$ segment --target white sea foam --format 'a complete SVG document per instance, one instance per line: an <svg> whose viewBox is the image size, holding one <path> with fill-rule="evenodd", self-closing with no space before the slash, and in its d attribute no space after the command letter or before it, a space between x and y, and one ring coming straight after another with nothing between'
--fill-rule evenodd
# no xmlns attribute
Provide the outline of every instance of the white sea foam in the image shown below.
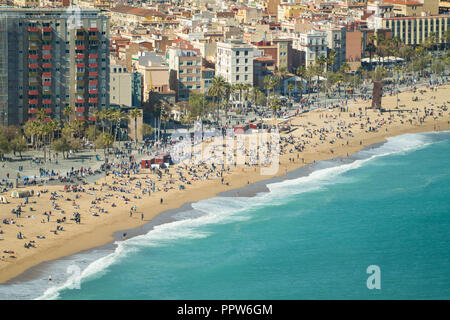
<svg viewBox="0 0 450 320"><path fill-rule="evenodd" d="M106 273L108 267L126 257L129 253L137 250L141 247L157 246L166 245L177 239L194 239L207 237L210 233L200 228L209 225L250 219L249 210L269 204L273 205L285 201L287 196L317 190L326 185L343 182L337 178L344 173L362 166L376 158L398 153L410 151L423 147L434 141L428 134L407 134L398 137L388 138L386 143L376 148L363 151L359 154L364 158L353 162L313 171L307 176L266 185L271 192L259 194L255 197L250 198L236 197L217 197L193 203L192 207L197 213L193 218L186 214L177 216L184 219L156 226L146 234L134 237L125 241L116 242L117 246L114 252L89 264L83 271L76 280L82 283L96 278ZM71 287L72 281L67 281L63 285L48 289L39 299L56 299L61 291Z"/></svg>

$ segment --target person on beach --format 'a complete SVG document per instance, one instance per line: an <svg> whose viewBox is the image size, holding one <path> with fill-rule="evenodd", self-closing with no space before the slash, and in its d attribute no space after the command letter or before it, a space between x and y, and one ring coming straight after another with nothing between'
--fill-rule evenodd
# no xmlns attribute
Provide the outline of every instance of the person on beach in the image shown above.
<svg viewBox="0 0 450 320"><path fill-rule="evenodd" d="M144 219L144 214L142 212L141 217L141 221L145 220Z"/></svg>
<svg viewBox="0 0 450 320"><path fill-rule="evenodd" d="M163 204L163 198L160 199L160 204Z"/></svg>

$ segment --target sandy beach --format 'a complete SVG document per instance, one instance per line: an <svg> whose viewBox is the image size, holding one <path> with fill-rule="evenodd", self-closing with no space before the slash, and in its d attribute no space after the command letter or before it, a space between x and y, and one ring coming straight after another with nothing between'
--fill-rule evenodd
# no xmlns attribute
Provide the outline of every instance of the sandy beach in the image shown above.
<svg viewBox="0 0 450 320"><path fill-rule="evenodd" d="M26 204L24 198L13 198L9 194L3 194L9 203L0 205L0 284L16 277L32 266L106 244L114 240L113 233L122 230L133 229L147 223L162 212L180 207L186 203L213 197L220 193L260 181L270 179L316 161L344 157L355 153L370 145L384 141L388 137L409 133L450 130L449 111L443 111L439 107L450 102L450 86L446 84L434 90L422 88L425 93L401 92L399 104L412 112L382 113L369 109L370 101L349 102L349 110L344 112L338 108L331 110L316 110L291 118L291 131L282 133L280 163L278 171L272 175L261 175L258 166L246 165L230 166L228 170L221 171L223 183L218 169L208 165L192 168L174 164L166 171L162 169L160 177L148 169L141 169L139 174L123 177L110 175L92 184L83 185L78 192L66 192L63 186L36 186L19 189L35 191ZM382 105L387 109L396 108L396 96L385 96ZM11 213L13 209L17 209L22 204L20 217ZM74 219L74 212L81 216L78 224ZM282 121L266 119L271 124ZM411 101L416 95L419 101ZM185 189L178 189L181 183ZM23 237L18 239L19 232Z"/></svg>

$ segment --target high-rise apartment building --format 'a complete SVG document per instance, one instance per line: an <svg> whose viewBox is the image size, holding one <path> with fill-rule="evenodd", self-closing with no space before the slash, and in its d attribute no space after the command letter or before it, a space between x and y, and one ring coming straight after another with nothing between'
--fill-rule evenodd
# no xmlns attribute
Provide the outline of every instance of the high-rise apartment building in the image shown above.
<svg viewBox="0 0 450 320"><path fill-rule="evenodd" d="M94 110L106 108L109 104L109 22L107 17L99 14L97 9L87 10L72 7L61 9L2 8L0 12L0 125L21 125L29 119L36 119L40 108L47 114L46 120L63 118L63 110L68 106L72 108L75 118L81 120L94 120Z"/></svg>

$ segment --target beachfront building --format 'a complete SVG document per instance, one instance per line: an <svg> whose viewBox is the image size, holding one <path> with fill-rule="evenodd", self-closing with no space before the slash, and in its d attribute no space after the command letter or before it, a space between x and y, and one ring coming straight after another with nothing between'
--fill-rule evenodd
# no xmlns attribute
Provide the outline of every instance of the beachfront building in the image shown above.
<svg viewBox="0 0 450 320"><path fill-rule="evenodd" d="M212 80L215 74L215 72L213 68L202 67L202 93L206 95L208 92L208 91L212 84Z"/></svg>
<svg viewBox="0 0 450 320"><path fill-rule="evenodd" d="M289 65L292 39L275 39L272 41L261 41L254 43L255 49L263 51L263 55L272 57L274 59L275 65L279 70L282 69L289 70Z"/></svg>
<svg viewBox="0 0 450 320"><path fill-rule="evenodd" d="M166 52L166 59L169 61L171 89L175 90L177 94L177 101L188 100L191 92L200 93L202 88L202 57L199 50L187 41L183 40L176 40Z"/></svg>
<svg viewBox="0 0 450 320"><path fill-rule="evenodd" d="M342 63L346 61L346 28L343 26L334 26L332 27L328 27L323 29L326 33L326 40L327 46L330 51L333 50L337 53L334 59L334 63L332 67L334 72L338 71Z"/></svg>
<svg viewBox="0 0 450 320"><path fill-rule="evenodd" d="M108 18L95 9L70 11L66 9L4 8L0 11L0 125L21 125L29 119L37 119L38 110L43 109L47 115L46 120L63 118L63 109L68 106L74 109L76 119L85 120L94 120L94 110L106 108L109 104L109 25ZM74 14L78 17L75 21Z"/></svg>
<svg viewBox="0 0 450 320"><path fill-rule="evenodd" d="M319 56L327 57L327 35L325 31L315 29L311 29L305 32L297 34L297 36L294 40L294 48L301 51L305 52L305 66L307 67L314 64L316 60Z"/></svg>
<svg viewBox="0 0 450 320"><path fill-rule="evenodd" d="M445 43L444 33L450 28L450 16L446 15L441 15L437 16L421 16L382 18L374 18L374 29L387 29L391 30L391 37L399 37L404 44L411 45L415 45L420 44L433 33L437 36L437 43L441 44Z"/></svg>
<svg viewBox="0 0 450 320"><path fill-rule="evenodd" d="M137 72L128 72L126 67L117 65L111 65L110 70L110 101L111 105L117 105L124 108L141 108L142 92L142 75Z"/></svg>
<svg viewBox="0 0 450 320"><path fill-rule="evenodd" d="M217 44L217 54L216 75L224 78L229 84L246 83L253 84L253 63L254 49L252 45L246 43L241 40L229 40L226 42L221 42Z"/></svg>

